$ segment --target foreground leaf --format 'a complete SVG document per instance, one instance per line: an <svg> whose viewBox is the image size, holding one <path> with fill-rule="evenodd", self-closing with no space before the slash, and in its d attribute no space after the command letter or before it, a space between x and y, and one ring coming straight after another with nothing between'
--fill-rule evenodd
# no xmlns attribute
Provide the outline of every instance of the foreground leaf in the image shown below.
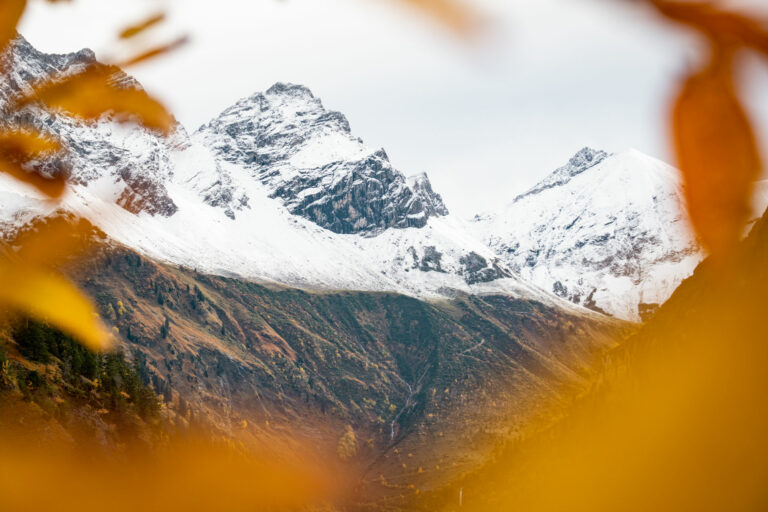
<svg viewBox="0 0 768 512"><path fill-rule="evenodd" d="M24 165L35 160L49 156L63 149L60 143L54 139L37 133L19 130L0 131L0 171L8 173L17 179L33 186L50 197L59 197L63 193L65 185L65 176L59 176L51 178L45 177L34 171L27 170Z"/></svg>
<svg viewBox="0 0 768 512"><path fill-rule="evenodd" d="M57 109L77 118L90 121L96 120L109 113L119 122L135 121L150 129L156 130L169 135L175 123L174 118L161 103L153 98L142 89L135 87L125 87L116 82L115 75L117 68L97 65L89 67L85 71L57 80L45 82L35 87L34 92L17 102L19 107L34 103L40 103L50 109Z"/></svg>
<svg viewBox="0 0 768 512"><path fill-rule="evenodd" d="M162 22L166 19L165 13L158 13L134 25L127 27L120 32L119 37L122 39L126 39L134 37L142 33L152 27Z"/></svg>
<svg viewBox="0 0 768 512"><path fill-rule="evenodd" d="M477 12L463 4L457 0L399 0L402 2L410 5L420 10L453 31L461 35L469 35L475 32L479 26L479 16Z"/></svg>
<svg viewBox="0 0 768 512"><path fill-rule="evenodd" d="M761 162L754 134L749 121L736 95L729 56L719 56L705 69L689 78L683 85L673 111L673 129L679 166L685 179L688 208L693 225L706 247L713 253L721 253L734 246L741 238L750 213L750 201L753 182L760 174Z"/></svg>
<svg viewBox="0 0 768 512"><path fill-rule="evenodd" d="M741 14L725 11L718 8L710 2L669 1L663 0L651 0L651 2L661 14L668 18L695 29L720 45L748 47L768 55L768 28L765 24Z"/></svg>
<svg viewBox="0 0 768 512"><path fill-rule="evenodd" d="M0 52L4 51L10 43L16 36L16 28L26 6L26 0L0 0Z"/></svg>
<svg viewBox="0 0 768 512"><path fill-rule="evenodd" d="M93 350L106 350L112 345L112 339L98 320L98 316L91 304L75 287L61 276L46 270L10 261L0 264L0 303L19 311L22 311L51 324L74 337Z"/></svg>
<svg viewBox="0 0 768 512"><path fill-rule="evenodd" d="M179 48L187 43L189 39L185 35L167 44L155 47L148 50L126 60L117 64L120 67L128 67L173 51Z"/></svg>
<svg viewBox="0 0 768 512"><path fill-rule="evenodd" d="M19 233L9 244L15 248L15 256L27 265L38 267L55 267L72 258L78 257L91 246L92 236L96 231L91 223L83 219L74 222L64 217L52 217L44 220Z"/></svg>

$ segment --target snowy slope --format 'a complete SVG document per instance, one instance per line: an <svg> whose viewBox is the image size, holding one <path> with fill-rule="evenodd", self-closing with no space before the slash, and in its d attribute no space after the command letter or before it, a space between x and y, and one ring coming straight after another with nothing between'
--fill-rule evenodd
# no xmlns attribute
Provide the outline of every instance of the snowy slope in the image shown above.
<svg viewBox="0 0 768 512"><path fill-rule="evenodd" d="M612 155L585 147L566 164L500 211L477 216L473 228L487 244L523 278L576 303L625 319L639 320L643 313L664 302L685 277L690 275L703 256L688 222L683 203L683 190L678 171L669 165L634 150ZM756 208L765 209L768 198L756 194Z"/></svg>
<svg viewBox="0 0 768 512"><path fill-rule="evenodd" d="M448 297L458 292L518 294L582 311L583 307L636 321L649 306L663 302L702 257L684 217L679 176L673 168L633 150L617 155L586 149L502 210L465 221L452 216L424 174L407 178L392 166L384 150L368 146L353 135L343 114L327 110L306 87L281 83L239 101L190 136L180 125L169 139L137 126L116 124L108 118L86 125L32 108L15 121L57 134L70 150L49 165L50 173L66 172L72 187L60 203L47 202L33 190L0 174L0 224L6 236L29 219L63 209L85 216L115 240L155 258L204 271L313 289L347 289L398 292L425 298ZM36 80L58 73L70 73L97 64L88 50L69 55L42 55L20 37L6 58L8 73L0 83L0 103ZM115 80L126 88L141 86L116 68ZM763 187L755 200L764 208L768 198Z"/></svg>
<svg viewBox="0 0 768 512"><path fill-rule="evenodd" d="M237 184L252 198L251 207L243 210L234 221L220 208L203 203L196 191L189 189L182 180L168 184L169 194L179 210L171 217L129 212L115 203L111 194L102 194L111 184L109 178L85 186L75 184L60 203L47 202L32 189L0 174L0 217L5 221L7 230L39 215L48 215L57 210L70 211L89 219L111 238L154 258L194 268L200 271L274 282L313 289L346 289L399 292L426 298L444 297L460 291L468 293L498 292L536 298L564 306L564 302L519 280L501 266L494 266L495 256L491 250L468 235L463 222L451 217L433 219L423 228L391 229L376 237L336 234L288 212L279 202L269 199L266 190L257 182L247 181Z"/></svg>
<svg viewBox="0 0 768 512"><path fill-rule="evenodd" d="M209 272L317 289L347 289L400 292L422 297L446 297L459 291L472 294L491 290L565 304L561 299L519 281L485 244L469 235L464 222L450 216L439 195L434 192L425 174L409 179L391 166L383 150L369 148L352 135L343 115L328 110L304 87L277 83L264 94L255 94L236 103L190 138L180 125L169 140L133 125L120 125L107 118L89 125L77 124L62 115L29 109L23 121L56 134L69 148L67 156L63 156L71 187L60 203L47 202L33 190L0 175L0 220L7 234L36 215L47 215L58 209L74 212L91 220L110 237L152 257ZM73 72L85 65L97 65L88 51L71 56L41 55L20 38L10 56L11 75L0 87L6 97L51 74ZM141 87L117 69L116 78L127 87Z"/></svg>
<svg viewBox="0 0 768 512"><path fill-rule="evenodd" d="M448 214L441 198L433 193L425 176L412 188L402 173L393 168L384 150L371 148L352 135L347 120L341 113L326 110L318 99L304 86L278 83L264 93L258 93L239 101L196 132L194 140L211 149L218 160L235 164L248 175L262 183L269 191L270 197L277 199L291 212L306 218L335 233L358 233L373 237L388 228L424 227L428 218ZM226 206L232 211L241 209L242 201L238 199Z"/></svg>

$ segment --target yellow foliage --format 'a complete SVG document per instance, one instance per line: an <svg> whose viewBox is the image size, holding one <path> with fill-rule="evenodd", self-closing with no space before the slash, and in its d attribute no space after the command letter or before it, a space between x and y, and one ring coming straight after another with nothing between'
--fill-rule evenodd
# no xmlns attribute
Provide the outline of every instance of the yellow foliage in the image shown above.
<svg viewBox="0 0 768 512"><path fill-rule="evenodd" d="M41 447L17 445L6 440L0 441L0 494L3 498L2 510L11 512L52 510L67 512L103 509L106 503L110 510L117 512L133 512L141 510L200 511L284 510L305 510L314 504L333 500L339 484L330 471L321 472L318 464L313 467L300 463L278 462L279 458L263 458L247 452L239 444L194 439L181 441L174 441L149 453L143 450L129 450L127 456L115 457L97 449L70 448L66 446Z"/></svg>
<svg viewBox="0 0 768 512"><path fill-rule="evenodd" d="M91 349L104 350L110 346L111 338L98 321L94 308L68 281L45 268L82 249L88 238L74 236L67 230L50 229L43 233L34 233L25 239L16 240L16 255L0 261L0 304L29 314L47 321L81 341ZM95 120L110 114L116 121L135 121L166 134L170 133L176 121L160 103L141 89L121 87L112 80L117 68L102 66L91 66L79 73L38 83L28 92L8 102L7 109L10 113L33 103L49 109L62 111L81 120ZM62 143L47 135L11 127L0 130L0 170L32 186L53 199L60 197L66 188L64 173L54 177L43 176L34 169L35 162L63 151ZM3 0L0 4L0 51L5 51L16 36L16 27L26 7L26 0ZM163 21L164 16L158 15L123 31L121 37L130 38ZM162 54L182 43L178 42L148 51L130 60L137 62ZM125 310L120 303L120 315Z"/></svg>
<svg viewBox="0 0 768 512"><path fill-rule="evenodd" d="M62 277L45 269L28 266L23 263L11 263L0 264L0 281L3 285L0 289L0 303L17 310L24 311L38 318L48 322L79 340L93 350L104 350L111 346L113 340L100 323L90 302L82 296L74 286Z"/></svg>
<svg viewBox="0 0 768 512"><path fill-rule="evenodd" d="M350 459L356 455L358 450L358 443L355 432L351 426L347 425L344 432L337 443L337 453L340 459L345 461Z"/></svg>
<svg viewBox="0 0 768 512"><path fill-rule="evenodd" d="M61 146L59 142L50 137L37 134L24 130L10 129L0 132L0 170L9 174L15 178L31 185L50 197L59 197L63 193L65 182L63 176L48 178L25 168L25 164L34 160L61 151Z"/></svg>
<svg viewBox="0 0 768 512"><path fill-rule="evenodd" d="M470 7L459 0L399 0L416 8L425 13L449 29L460 35L465 36L472 35L479 31L481 18L476 9Z"/></svg>
<svg viewBox="0 0 768 512"><path fill-rule="evenodd" d="M127 27L119 32L119 38L124 39L134 37L142 33L146 30L162 22L166 19L166 14L161 12L150 17L136 24Z"/></svg>
<svg viewBox="0 0 768 512"><path fill-rule="evenodd" d="M157 130L168 135L176 122L162 104L150 96L142 89L122 87L113 80L114 68L99 66L91 66L81 72L58 79L49 80L35 86L33 91L16 102L17 107L21 107L34 103L39 103L50 109L62 111L67 114L83 120L97 120L108 114L118 121L136 121L148 128Z"/></svg>

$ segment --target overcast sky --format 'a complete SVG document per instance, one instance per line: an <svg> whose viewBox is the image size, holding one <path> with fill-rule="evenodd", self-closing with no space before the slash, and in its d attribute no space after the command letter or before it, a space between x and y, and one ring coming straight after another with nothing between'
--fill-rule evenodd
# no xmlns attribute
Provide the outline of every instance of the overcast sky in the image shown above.
<svg viewBox="0 0 768 512"><path fill-rule="evenodd" d="M164 100L190 132L238 99L282 81L305 84L330 108L345 113L355 133L371 146L384 147L395 165L406 175L426 171L452 211L466 216L505 204L586 145L616 152L632 147L670 162L664 111L679 75L696 62L696 40L626 2L606 0L479 0L470 2L488 21L482 35L469 43L393 0L137 0L77 0L71 3L32 2L19 30L40 50L62 53L90 46L104 60L132 50L117 45L116 29L165 8L171 17L164 28L146 34L140 43L162 42L184 31L192 36L191 44L176 53L130 69L146 88ZM768 90L768 74L754 65L751 96L761 118L768 119L768 105L759 100L758 90Z"/></svg>

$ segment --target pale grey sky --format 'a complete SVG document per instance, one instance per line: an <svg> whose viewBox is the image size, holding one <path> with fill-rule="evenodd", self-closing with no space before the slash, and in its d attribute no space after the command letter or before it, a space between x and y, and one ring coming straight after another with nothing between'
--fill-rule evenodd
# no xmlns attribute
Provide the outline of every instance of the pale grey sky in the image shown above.
<svg viewBox="0 0 768 512"><path fill-rule="evenodd" d="M145 87L165 101L190 132L240 98L265 89L278 80L308 85L328 108L342 111L349 118L354 133L373 146L384 147L395 165L407 175L426 170L451 210L465 216L504 204L587 145L614 152L633 147L669 162L665 127L666 105L679 75L695 62L695 40L626 1L598 0L466 0L491 21L481 38L469 44L392 0L109 0L79 0L53 5L33 1L19 29L34 45L47 52L67 52L90 46L102 60L131 51L116 44L117 29L160 9L169 10L169 24L145 35L147 41L162 41L186 31L193 39L183 50L129 70ZM755 64L750 94L761 119L768 119L768 105L757 96L768 84L768 74Z"/></svg>

